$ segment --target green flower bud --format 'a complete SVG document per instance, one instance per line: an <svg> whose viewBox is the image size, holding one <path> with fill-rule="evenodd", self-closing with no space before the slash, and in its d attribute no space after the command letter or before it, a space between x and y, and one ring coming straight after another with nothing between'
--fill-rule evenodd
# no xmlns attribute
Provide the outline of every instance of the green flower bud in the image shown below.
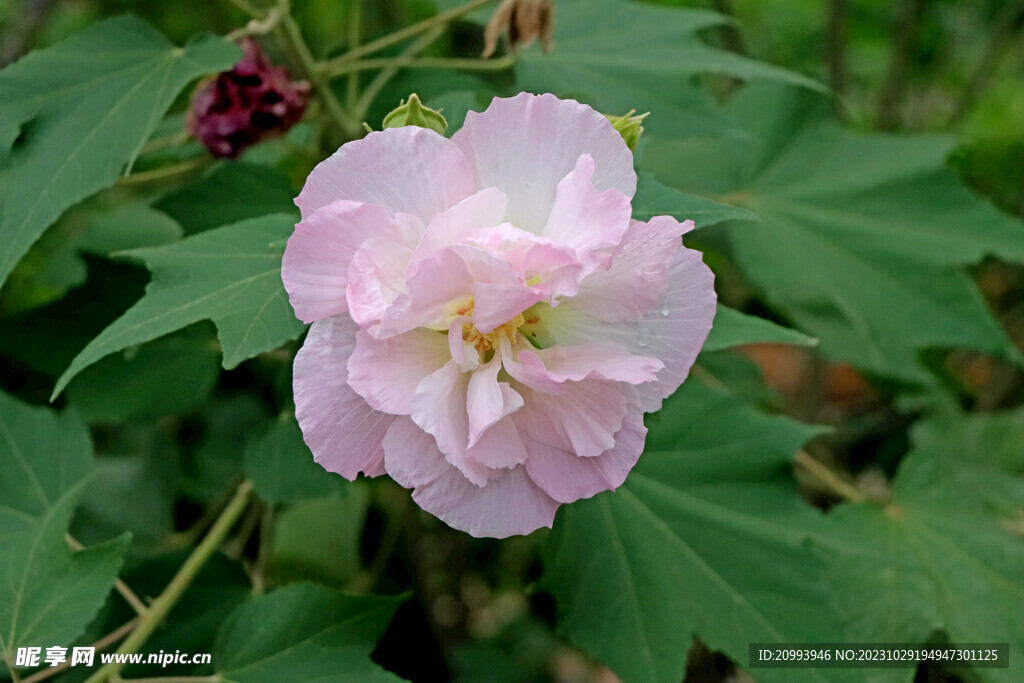
<svg viewBox="0 0 1024 683"><path fill-rule="evenodd" d="M383 129L405 126L416 126L431 129L443 136L447 128L447 122L440 112L424 106L417 95L413 93L409 97L408 101L402 101L400 106L391 111L384 119L382 125Z"/></svg>
<svg viewBox="0 0 1024 683"><path fill-rule="evenodd" d="M642 124L643 120L649 115L649 112L636 116L634 115L636 110L632 110L622 116L605 115L622 137L630 150L635 150L641 136L644 131Z"/></svg>

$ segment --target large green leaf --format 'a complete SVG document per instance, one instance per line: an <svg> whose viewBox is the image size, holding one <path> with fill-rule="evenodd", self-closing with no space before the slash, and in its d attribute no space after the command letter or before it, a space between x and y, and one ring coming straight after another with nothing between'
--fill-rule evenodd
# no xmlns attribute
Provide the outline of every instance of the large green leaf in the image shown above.
<svg viewBox="0 0 1024 683"><path fill-rule="evenodd" d="M84 424L71 412L59 415L47 409L30 407L0 392L0 572L0 655L11 662L18 647L67 645L77 637L102 606L118 574L127 544L127 537L73 553L64 538L77 501L92 472L91 444Z"/></svg>
<svg viewBox="0 0 1024 683"><path fill-rule="evenodd" d="M255 435L246 443L244 455L244 467L246 475L253 481L255 489L262 498L273 503L289 502L299 500L344 495L351 487L340 475L326 470L314 460L312 454L306 445L299 427L293 415L285 415L274 421L263 431Z"/></svg>
<svg viewBox="0 0 1024 683"><path fill-rule="evenodd" d="M224 353L223 364L228 369L257 354L277 347L301 334L305 326L294 317L280 278L281 259L287 239L293 230L295 219L290 215L273 215L244 221L198 234L171 245L124 252L146 262L154 275L143 298L84 348L57 382L54 392L55 397L77 373L108 354L145 342L205 319L215 321Z"/></svg>
<svg viewBox="0 0 1024 683"><path fill-rule="evenodd" d="M653 114L645 123L650 131L674 134L721 131L729 127L728 119L714 109L710 97L691 85L693 76L706 73L725 74L744 79L765 78L817 88L821 86L807 77L708 46L698 38L698 31L728 23L724 16L701 10L661 7L646 3L621 0L559 0L554 39L557 48L546 54L537 49L524 51L516 60L517 85L521 89L583 98L608 114L623 114L632 109Z"/></svg>
<svg viewBox="0 0 1024 683"><path fill-rule="evenodd" d="M220 679L226 683L272 683L299 678L323 682L402 681L373 663L369 656L387 625L406 597L355 596L312 584L293 584L244 603L229 617L218 634L213 653L213 661Z"/></svg>
<svg viewBox="0 0 1024 683"><path fill-rule="evenodd" d="M546 579L558 603L561 632L628 681L680 681L691 640L696 636L745 664L749 642L826 641L837 634L832 615L824 607L828 596L820 565L806 542L808 529L821 525L820 516L798 498L791 471L793 453L819 430L783 418L764 415L691 379L667 402L660 414L651 419L647 451L621 488L562 508L556 518ZM815 670L784 671L782 677L766 669L763 680L827 680Z"/></svg>
<svg viewBox="0 0 1024 683"><path fill-rule="evenodd" d="M748 315L719 304L716 313L712 329L703 347L702 352L712 352L754 343L773 343L806 346L813 346L817 344L817 340L798 331L780 326L768 320L754 316Z"/></svg>
<svg viewBox="0 0 1024 683"><path fill-rule="evenodd" d="M248 219L275 213L298 212L293 202L296 192L285 175L275 167L233 161L217 167L196 182L161 198L153 205L177 221L188 235Z"/></svg>
<svg viewBox="0 0 1024 683"><path fill-rule="evenodd" d="M1024 225L971 194L944 165L951 141L932 137L900 137L850 133L831 122L824 100L804 91L764 86L746 87L730 104L730 112L742 123L750 137L649 145L647 161L661 178L688 191L711 193L753 210L764 222L729 225L728 233L739 267L794 324L820 339L822 351L873 372L907 380L923 379L917 353L923 348L963 346L1020 359L1020 355L987 310L980 295L958 265L973 263L990 254L1014 261L1024 261Z"/></svg>
<svg viewBox="0 0 1024 683"><path fill-rule="evenodd" d="M0 284L7 278L15 264L53 221L69 206L115 182L126 163L135 156L181 89L197 76L227 68L241 55L238 47L212 36L198 38L183 48L176 47L147 24L130 16L104 21L51 48L29 54L0 73L0 172L0 269Z"/></svg>
<svg viewBox="0 0 1024 683"><path fill-rule="evenodd" d="M663 215L671 215L680 221L693 220L698 228L732 220L757 220L756 215L745 209L686 194L660 183L649 173L639 173L637 191L632 202L634 220L647 221L656 216Z"/></svg>
<svg viewBox="0 0 1024 683"><path fill-rule="evenodd" d="M1024 410L1009 414L968 417L947 415L917 424L911 435L914 447L901 463L893 484L893 497L887 505L841 505L831 513L831 534L818 540L827 550L835 603L843 615L844 640L858 642L923 642L934 631L942 631L953 642L1009 642L1011 653L1024 650L1024 544L999 527L1004 520L1018 519L1024 505ZM1011 669L979 669L985 680L1020 681L1024 676L1024 662L1011 654Z"/></svg>

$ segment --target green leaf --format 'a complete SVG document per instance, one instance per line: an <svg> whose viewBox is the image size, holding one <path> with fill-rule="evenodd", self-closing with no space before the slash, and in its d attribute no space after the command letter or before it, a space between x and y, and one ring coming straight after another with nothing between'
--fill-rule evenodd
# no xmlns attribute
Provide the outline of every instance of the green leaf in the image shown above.
<svg viewBox="0 0 1024 683"><path fill-rule="evenodd" d="M300 335L305 326L294 317L281 281L280 268L285 244L294 228L294 216L272 215L241 222L199 234L166 246L136 250L125 253L146 262L154 276L143 298L83 349L60 378L53 393L54 398L83 369L109 354L153 339L205 319L214 320L224 353L223 366L230 369L246 359L276 347Z"/></svg>
<svg viewBox="0 0 1024 683"><path fill-rule="evenodd" d="M342 587L353 581L362 568L360 545L370 501L369 490L358 484L352 484L344 497L325 498L300 501L282 510L275 522L272 547L267 558L267 575L275 582L284 583L305 580Z"/></svg>
<svg viewBox="0 0 1024 683"><path fill-rule="evenodd" d="M1024 262L1024 225L972 195L944 165L951 141L939 138L868 135L846 131L831 122L825 101L804 91L760 86L746 88L730 102L730 112L745 126L750 138L649 146L648 165L664 179L688 191L717 193L754 211L764 223L727 226L737 264L767 298L800 328L820 338L822 351L876 373L910 381L926 380L917 352L928 347L969 347L1020 360L1020 355L992 317L969 278L957 266L976 262L987 254Z"/></svg>
<svg viewBox="0 0 1024 683"><path fill-rule="evenodd" d="M244 457L245 474L251 479L258 494L268 502L279 503L344 494L348 489L348 483L339 475L328 471L314 461L312 454L306 445L294 416L289 415L276 420L264 431L246 443Z"/></svg>
<svg viewBox="0 0 1024 683"><path fill-rule="evenodd" d="M650 173L639 173L637 192L632 202L634 220L647 221L656 216L669 215L680 221L693 220L698 228L732 220L758 221L757 215L745 209L686 194L660 183Z"/></svg>
<svg viewBox="0 0 1024 683"><path fill-rule="evenodd" d="M197 76L226 69L242 54L237 47L211 35L195 39L182 49L173 45L146 23L131 17L117 17L95 25L65 41L47 49L34 52L0 72L0 137L5 143L16 129L19 133L8 151L8 144L0 144L0 241L5 245L0 254L0 285L45 229L69 206L113 183L139 150L181 89Z"/></svg>
<svg viewBox="0 0 1024 683"><path fill-rule="evenodd" d="M804 76L732 53L711 48L700 41L697 32L729 22L724 16L701 10L661 7L645 3L620 0L559 0L558 16L572 18L556 21L554 39L557 48L546 55L539 48L521 52L515 65L518 89L536 92L551 92L565 96L582 96L607 114L621 115L632 109L653 113L644 124L651 133L686 130L688 134L723 131L729 128L728 119L715 111L710 97L690 85L693 77L701 73L725 74L744 79L764 78L821 89L820 84Z"/></svg>
<svg viewBox="0 0 1024 683"><path fill-rule="evenodd" d="M73 553L64 538L79 497L92 473L91 444L85 426L71 411L59 415L45 408L32 408L0 392L0 506L0 655L12 662L18 646L67 645L78 637L102 606L118 574L128 541L126 537Z"/></svg>
<svg viewBox="0 0 1024 683"><path fill-rule="evenodd" d="M128 347L120 353L107 356L77 375L67 387L68 399L88 422L116 422L147 419L184 412L197 406L210 394L220 373L216 339L209 323L203 323L139 346Z"/></svg>
<svg viewBox="0 0 1024 683"><path fill-rule="evenodd" d="M225 683L272 683L294 679L298 671L304 680L315 680L325 683L355 681L396 681L403 680L373 664L369 657L384 629L406 597L355 596L312 584L294 584L253 599L239 607L228 619L219 632L213 652L213 659L217 673Z"/></svg>
<svg viewBox="0 0 1024 683"><path fill-rule="evenodd" d="M701 352L712 352L754 343L773 343L806 346L816 346L817 340L798 331L783 327L765 319L745 314L719 304L716 313L712 329L703 347Z"/></svg>
<svg viewBox="0 0 1024 683"><path fill-rule="evenodd" d="M893 498L886 506L844 504L832 511L831 533L818 542L828 550L834 600L844 616L844 641L923 642L934 631L943 631L952 643L1009 642L1011 652L1020 652L1024 645L1021 617L1024 612L1024 544L1000 528L1003 521L1019 517L1024 499L1024 410L1012 413L972 416L945 415L918 423L912 431L913 448L900 465L893 483ZM1020 681L1024 675L1024 663L1011 656L1011 669L977 669L984 680Z"/></svg>
<svg viewBox="0 0 1024 683"><path fill-rule="evenodd" d="M277 169L269 166L236 162L218 166L211 172L195 183L167 195L153 205L176 220L184 229L187 235L234 223L275 213L298 213L293 200L296 194L287 177Z"/></svg>
<svg viewBox="0 0 1024 683"><path fill-rule="evenodd" d="M828 598L819 563L806 543L807 529L821 525L819 515L799 499L791 472L793 452L820 430L784 418L763 415L729 396L717 394L691 378L650 421L648 449L621 488L562 508L555 521L546 580L556 598L561 632L592 655L611 666L625 681L680 681L693 636L745 663L750 642L827 641L836 634L832 615L821 608ZM763 671L758 676L766 680L826 680L815 670Z"/></svg>
<svg viewBox="0 0 1024 683"><path fill-rule="evenodd" d="M81 250L98 255L107 256L115 252L166 244L179 240L183 234L181 226L167 215L140 201L129 201L103 207L90 213L83 218L85 234L77 246Z"/></svg>

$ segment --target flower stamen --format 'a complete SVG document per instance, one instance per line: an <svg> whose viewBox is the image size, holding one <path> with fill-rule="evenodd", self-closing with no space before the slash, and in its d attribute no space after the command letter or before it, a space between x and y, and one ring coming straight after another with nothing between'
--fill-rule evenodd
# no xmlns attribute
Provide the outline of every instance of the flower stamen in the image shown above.
<svg viewBox="0 0 1024 683"><path fill-rule="evenodd" d="M522 312L508 321L487 333L480 332L471 321L466 323L462 327L463 341L467 344L473 346L482 357L487 352L498 348L504 336L514 347L518 341L518 330L525 322ZM474 307L472 302L456 312L458 316L471 316Z"/></svg>

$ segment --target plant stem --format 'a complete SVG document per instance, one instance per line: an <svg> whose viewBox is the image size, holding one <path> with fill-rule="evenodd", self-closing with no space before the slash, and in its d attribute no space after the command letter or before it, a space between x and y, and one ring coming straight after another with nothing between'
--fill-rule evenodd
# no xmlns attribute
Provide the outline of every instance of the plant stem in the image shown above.
<svg viewBox="0 0 1024 683"><path fill-rule="evenodd" d="M907 72L924 7L924 0L905 0L901 10L901 15L895 30L893 50L887 78L878 102L877 127L882 130L894 130L899 122L899 105L905 93Z"/></svg>
<svg viewBox="0 0 1024 683"><path fill-rule="evenodd" d="M301 68L306 78L311 81L323 104L328 115L346 136L350 138L357 136L359 127L342 107L332 91L328 82L319 68L294 19L290 13L290 0L278 0L277 7L281 14L281 18L276 30Z"/></svg>
<svg viewBox="0 0 1024 683"><path fill-rule="evenodd" d="M502 57L493 59L466 58L420 57L397 57L372 59L352 62L340 65L327 74L333 77L344 74L367 70L386 68L451 69L475 71L495 71L508 69L516 63L513 55L507 55Z"/></svg>
<svg viewBox="0 0 1024 683"><path fill-rule="evenodd" d="M380 71L370 83L355 106L355 112L358 120L364 120L369 109L375 99L386 85L398 73L399 67L391 66ZM416 40L403 51L398 59L410 59L426 48L443 34L445 29L443 26L437 26Z"/></svg>
<svg viewBox="0 0 1024 683"><path fill-rule="evenodd" d="M947 126L952 127L962 121L980 94L995 74L1010 48L1014 46L1019 36L1020 25L1024 18L1024 3L1018 2L1007 2L997 20L995 28L987 43L986 49L976 69L971 76L953 111Z"/></svg>
<svg viewBox="0 0 1024 683"><path fill-rule="evenodd" d="M114 586L117 591L134 610L138 615L142 615L148 611L148 606L120 579L115 579ZM66 533L66 542L76 551L80 551L86 547L72 536Z"/></svg>
<svg viewBox="0 0 1024 683"><path fill-rule="evenodd" d="M466 4L441 13L353 49L338 57L324 63L320 66L327 71L334 70L336 66L356 60L365 55L371 54L390 46L408 39L434 27L447 25L450 21L495 1L493 0L473 0Z"/></svg>
<svg viewBox="0 0 1024 683"><path fill-rule="evenodd" d="M827 64L832 95L833 110L837 116L844 117L846 112L842 104L842 96L845 91L847 78L846 71L845 35L848 6L848 0L829 0L829 9L826 30L825 53L825 60Z"/></svg>
<svg viewBox="0 0 1024 683"><path fill-rule="evenodd" d="M180 676L125 679L125 683L222 683L223 679L217 675L209 676Z"/></svg>
<svg viewBox="0 0 1024 683"><path fill-rule="evenodd" d="M98 651L102 651L125 636L133 630L139 621L139 617L135 617L114 631L105 636L99 640L90 645ZM71 666L71 660L67 658L64 662L54 667L44 669L22 680L21 683L37 683L58 674Z"/></svg>
<svg viewBox="0 0 1024 683"><path fill-rule="evenodd" d="M853 485L847 482L839 475L813 457L805 451L801 450L796 453L795 461L797 465L803 468L828 489L844 500L855 503L862 503L868 500L867 496Z"/></svg>
<svg viewBox="0 0 1024 683"><path fill-rule="evenodd" d="M190 172L204 167L213 161L210 157L198 157L177 163L159 167L154 169L123 176L117 180L117 185L126 185L141 184L165 179Z"/></svg>
<svg viewBox="0 0 1024 683"><path fill-rule="evenodd" d="M134 653L149 637L170 611L201 569L224 540L238 519L247 507L253 484L247 480L240 484L233 497L205 537L186 560L163 592L153 601L148 610L140 619L136 627L117 651L118 654ZM123 664L112 662L103 667L87 679L86 683L99 683L118 673Z"/></svg>
<svg viewBox="0 0 1024 683"><path fill-rule="evenodd" d="M348 42L347 49L351 51L357 49L361 40L362 8L362 0L349 0L348 35ZM360 77L358 71L353 71L348 75L346 103L350 108L354 106L359 96Z"/></svg>

